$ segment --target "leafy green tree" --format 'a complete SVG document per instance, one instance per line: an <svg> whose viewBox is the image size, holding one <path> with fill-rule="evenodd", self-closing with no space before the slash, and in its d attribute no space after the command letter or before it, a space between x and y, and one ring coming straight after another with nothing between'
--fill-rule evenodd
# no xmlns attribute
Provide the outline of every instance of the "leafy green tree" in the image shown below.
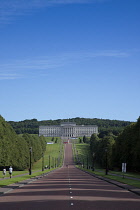
<svg viewBox="0 0 140 210"><path fill-rule="evenodd" d="M112 156L113 146L115 142L114 137L113 139L113 135L111 135L105 136L104 134L103 138L98 139L100 138L95 134L93 134L90 139L90 147L91 155L93 156L93 160L96 160L96 163L102 167L105 167L106 165L106 154L107 156L108 168L112 168L113 165L112 160Z"/></svg>
<svg viewBox="0 0 140 210"><path fill-rule="evenodd" d="M55 143L57 143L58 139L59 138L56 138Z"/></svg>
<svg viewBox="0 0 140 210"><path fill-rule="evenodd" d="M82 143L82 139L80 137L79 139L79 143Z"/></svg>
<svg viewBox="0 0 140 210"><path fill-rule="evenodd" d="M29 134L17 135L14 130L9 123L6 122L2 116L0 116L0 167L8 166L12 165L15 171L16 169L21 170L28 168L29 164L29 148L32 147L32 162L34 162L38 160L42 157L42 153L46 150L46 144L45 137L41 136Z"/></svg>
<svg viewBox="0 0 140 210"><path fill-rule="evenodd" d="M90 138L90 150L92 154L95 153L96 153L97 148L97 144L99 140L98 136L96 134L92 134Z"/></svg>
<svg viewBox="0 0 140 210"><path fill-rule="evenodd" d="M83 143L86 143L87 140L86 136L83 136Z"/></svg>
<svg viewBox="0 0 140 210"><path fill-rule="evenodd" d="M54 141L54 137L52 137L51 141Z"/></svg>
<svg viewBox="0 0 140 210"><path fill-rule="evenodd" d="M130 170L136 171L140 171L140 118L137 119L139 120L135 123L133 123L125 128L124 131L120 134L116 140L115 146L114 149L114 159L113 161L115 166L119 168L121 168L121 164L124 162L128 163L127 164L127 169Z"/></svg>
<svg viewBox="0 0 140 210"><path fill-rule="evenodd" d="M18 152L15 146L17 141L17 136L15 132L11 126L6 122L2 116L0 116L0 139L1 161L1 166L7 166L14 165L17 155Z"/></svg>

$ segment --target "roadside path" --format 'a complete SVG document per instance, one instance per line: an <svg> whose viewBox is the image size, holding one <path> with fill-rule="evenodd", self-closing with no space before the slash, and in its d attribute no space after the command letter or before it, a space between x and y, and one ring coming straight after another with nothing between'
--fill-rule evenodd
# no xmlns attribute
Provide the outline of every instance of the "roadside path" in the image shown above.
<svg viewBox="0 0 140 210"><path fill-rule="evenodd" d="M29 175L29 179L30 177L29 173L25 173L17 175L13 175L15 174L13 172L12 178L24 176ZM0 178L0 180L10 179L10 177L3 177L5 178ZM38 171L32 171L32 174L38 172L42 171L40 170L36 170ZM2 174L2 171L1 172ZM7 173L8 173L8 172L7 171Z"/></svg>

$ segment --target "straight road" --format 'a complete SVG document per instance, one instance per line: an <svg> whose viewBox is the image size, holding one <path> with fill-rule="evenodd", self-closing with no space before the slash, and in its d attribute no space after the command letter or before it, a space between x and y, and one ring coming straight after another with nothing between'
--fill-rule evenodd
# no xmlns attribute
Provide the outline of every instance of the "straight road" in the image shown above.
<svg viewBox="0 0 140 210"><path fill-rule="evenodd" d="M68 209L77 210L135 210L140 209L140 196L139 196L128 191L106 182L102 180L96 178L74 167L72 156L72 144L65 144L65 158L63 168L59 169L36 181L14 190L9 193L0 196L0 210L26 210L30 209L37 210L46 210L44 209L53 210L70 210Z"/></svg>

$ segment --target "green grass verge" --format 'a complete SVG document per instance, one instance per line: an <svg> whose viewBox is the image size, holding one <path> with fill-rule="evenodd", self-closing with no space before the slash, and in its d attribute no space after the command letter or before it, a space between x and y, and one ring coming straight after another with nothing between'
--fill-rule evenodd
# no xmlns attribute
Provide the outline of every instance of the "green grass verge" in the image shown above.
<svg viewBox="0 0 140 210"><path fill-rule="evenodd" d="M134 178L139 178L140 180L140 174L138 173L128 172L123 174L125 175L123 176L126 176ZM112 170L108 171L113 174L119 175L123 175L122 172L110 171Z"/></svg>
<svg viewBox="0 0 140 210"><path fill-rule="evenodd" d="M138 180L134 180L130 179L123 177L125 178L121 177L112 175L105 175L105 170L103 171L94 171L86 169L83 169L82 167L82 170L92 173L98 176L104 177L109 179L114 180L118 182L130 185L135 187L140 188L140 181ZM76 167L80 168L79 166Z"/></svg>
<svg viewBox="0 0 140 210"><path fill-rule="evenodd" d="M42 172L43 171L32 173L32 175L25 175L18 177L14 177L14 176L10 179L11 178L7 179L0 180L0 187L8 186L8 185L20 182L25 180L28 179L41 175L41 174L49 172L53 170L54 169L50 169L46 170Z"/></svg>

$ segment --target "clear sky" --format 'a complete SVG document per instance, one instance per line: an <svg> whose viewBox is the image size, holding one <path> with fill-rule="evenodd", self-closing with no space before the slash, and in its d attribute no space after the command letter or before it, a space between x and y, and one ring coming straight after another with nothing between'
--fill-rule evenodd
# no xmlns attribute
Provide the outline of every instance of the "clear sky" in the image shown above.
<svg viewBox="0 0 140 210"><path fill-rule="evenodd" d="M0 114L8 121L18 121L35 118L39 120L58 119L71 118L78 117L110 119L136 121L140 114L140 0L29 0L0 0Z"/></svg>

